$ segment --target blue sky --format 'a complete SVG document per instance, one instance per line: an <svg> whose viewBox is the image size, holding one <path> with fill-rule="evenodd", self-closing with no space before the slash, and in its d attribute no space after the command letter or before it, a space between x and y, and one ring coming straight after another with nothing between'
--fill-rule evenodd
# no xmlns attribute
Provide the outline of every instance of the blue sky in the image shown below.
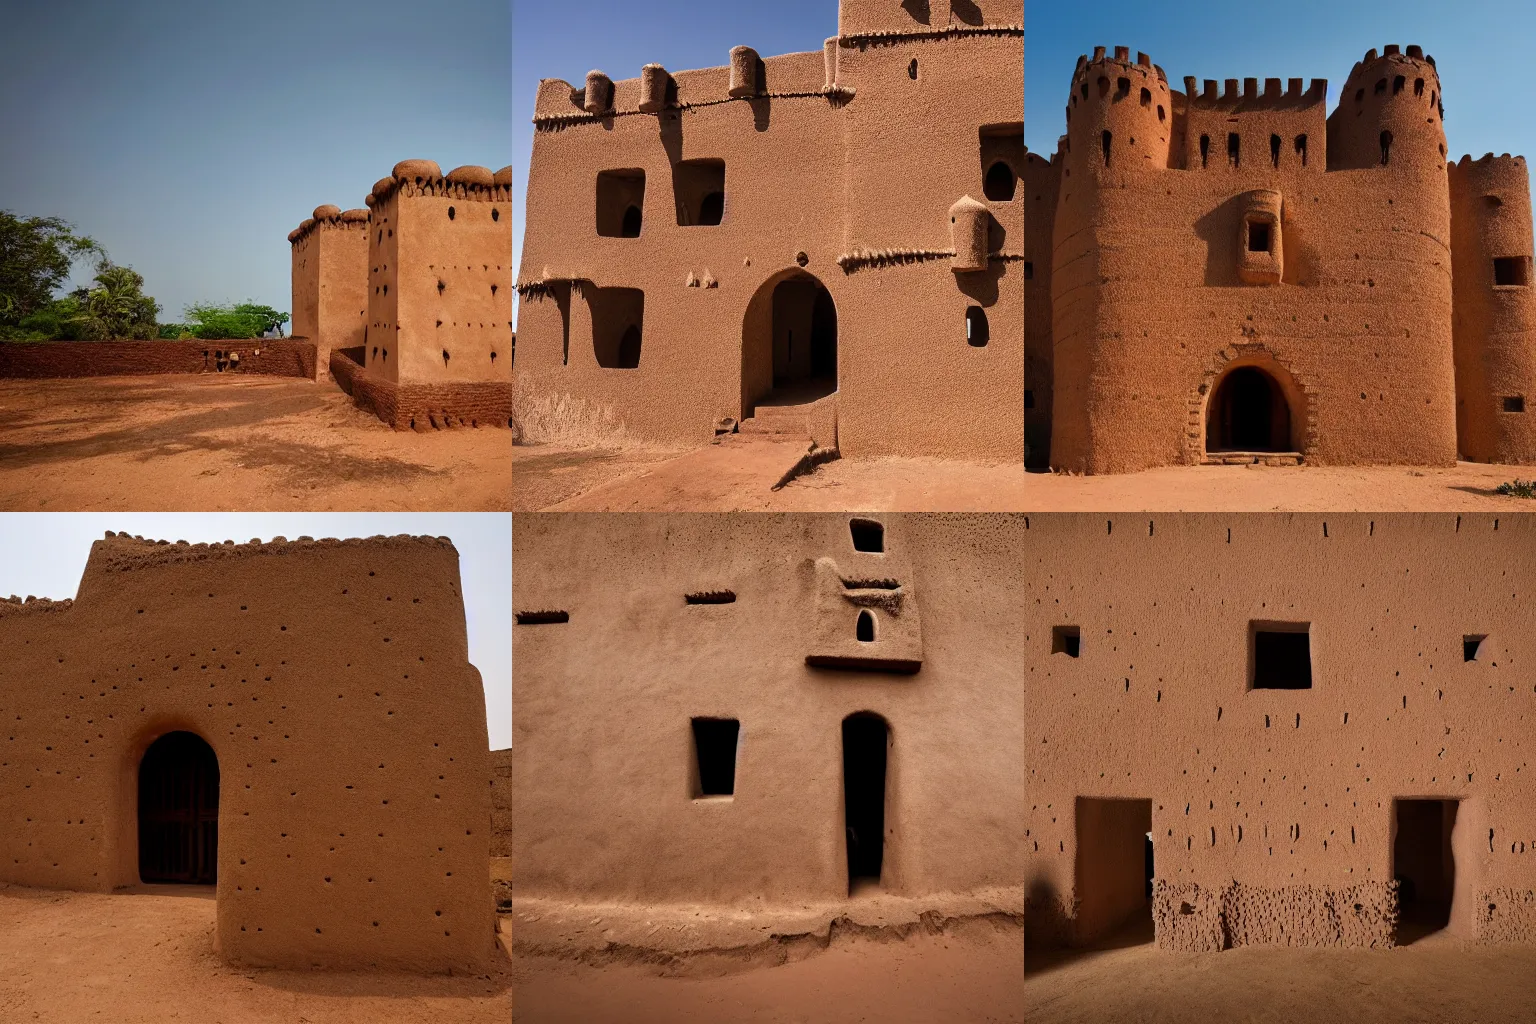
<svg viewBox="0 0 1536 1024"><path fill-rule="evenodd" d="M506 166L509 152L510 10L507 0L142 0L51 0L43 3L6 3L0 37L1 208L23 215L59 215L103 243L114 260L132 266L146 277L146 292L162 302L162 322L179 321L187 302L251 299L291 312L288 232L321 203L360 208L370 187L402 158L436 159L445 170L464 164Z"/></svg>
<svg viewBox="0 0 1536 1024"><path fill-rule="evenodd" d="M451 537L459 553L471 663L480 671L486 694L490 748L499 749L511 746L511 516L501 513L83 513L50 512L0 514L0 594L62 599L75 597L92 543L110 530L153 539L243 543L257 537L269 541L275 536L338 538L407 534Z"/></svg>

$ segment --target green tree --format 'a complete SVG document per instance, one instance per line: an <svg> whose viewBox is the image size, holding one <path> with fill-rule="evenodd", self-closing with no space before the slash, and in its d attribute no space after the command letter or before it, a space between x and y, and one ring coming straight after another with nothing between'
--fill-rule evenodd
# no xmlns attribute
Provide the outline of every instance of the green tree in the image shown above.
<svg viewBox="0 0 1536 1024"><path fill-rule="evenodd" d="M95 277L96 287L73 294L81 309L73 321L80 325L82 336L93 339L126 338L145 340L155 338L158 332L156 320L160 308L158 302L142 293L144 277L128 267L114 265L104 258Z"/></svg>
<svg viewBox="0 0 1536 1024"><path fill-rule="evenodd" d="M76 234L72 225L58 218L21 218L0 209L0 327L17 328L23 320L49 307L55 291L68 277L74 264L83 258L94 257L103 262L106 258L105 249L88 237Z"/></svg>
<svg viewBox="0 0 1536 1024"><path fill-rule="evenodd" d="M267 306L247 302L233 305L222 305L210 303L196 303L186 307L187 328L195 337L208 340L256 338L288 322L290 318L288 313L280 312Z"/></svg>

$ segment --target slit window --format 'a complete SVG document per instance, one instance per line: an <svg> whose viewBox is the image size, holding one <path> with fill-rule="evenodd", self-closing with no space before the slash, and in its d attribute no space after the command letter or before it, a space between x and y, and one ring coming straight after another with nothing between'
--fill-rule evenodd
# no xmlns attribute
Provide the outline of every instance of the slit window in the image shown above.
<svg viewBox="0 0 1536 1024"><path fill-rule="evenodd" d="M562 610L537 610L535 611L524 611L515 613L515 625L563 624L569 622L569 612Z"/></svg>
<svg viewBox="0 0 1536 1024"><path fill-rule="evenodd" d="M1228 143L1227 148L1230 167L1236 168L1240 166L1240 137L1239 133L1233 132L1228 134Z"/></svg>
<svg viewBox="0 0 1536 1024"><path fill-rule="evenodd" d="M1393 134L1389 131L1385 130L1380 133L1381 161L1381 165L1387 165L1389 161L1390 150L1393 139Z"/></svg>
<svg viewBox="0 0 1536 1024"><path fill-rule="evenodd" d="M1209 135L1201 135L1199 144L1201 163L1202 168L1208 166L1208 157L1210 145L1210 140Z"/></svg>
<svg viewBox="0 0 1536 1024"><path fill-rule="evenodd" d="M884 553L884 528L880 522L867 519L855 518L850 521L850 531L854 550L862 552Z"/></svg>
<svg viewBox="0 0 1536 1024"><path fill-rule="evenodd" d="M600 237L638 237L642 230L645 186L645 172L640 169L623 169L598 172L596 183L596 230Z"/></svg>
<svg viewBox="0 0 1536 1024"><path fill-rule="evenodd" d="M1281 137L1277 134L1271 134L1270 145L1272 165L1278 169L1281 149Z"/></svg>
<svg viewBox="0 0 1536 1024"><path fill-rule="evenodd" d="M1074 626L1057 626L1052 629L1052 654L1061 653L1073 658L1078 658L1080 654L1080 627Z"/></svg>
<svg viewBox="0 0 1536 1024"><path fill-rule="evenodd" d="M984 194L988 200L1004 202L1013 200L1016 190L1016 177L1012 168L1006 161L999 160L992 163L986 173L984 181Z"/></svg>
<svg viewBox="0 0 1536 1024"><path fill-rule="evenodd" d="M1310 649L1310 623L1253 622L1250 627L1251 689L1312 689L1312 667Z"/></svg>
<svg viewBox="0 0 1536 1024"><path fill-rule="evenodd" d="M985 311L979 306L970 306L966 312L966 338L969 345L973 347L985 347L989 340L989 330L988 321Z"/></svg>
<svg viewBox="0 0 1536 1024"><path fill-rule="evenodd" d="M1101 138L1105 166L1109 166L1112 138L1112 133L1107 130L1103 130Z"/></svg>
<svg viewBox="0 0 1536 1024"><path fill-rule="evenodd" d="M1483 645L1486 639L1486 635L1464 635L1463 640L1463 650L1464 662L1473 662L1478 660Z"/></svg>
<svg viewBox="0 0 1536 1024"><path fill-rule="evenodd" d="M1394 95L1402 91L1406 83L1405 76L1398 75L1394 78L1392 90Z"/></svg>
<svg viewBox="0 0 1536 1024"><path fill-rule="evenodd" d="M1502 411L1509 413L1525 413L1525 400L1523 396L1504 396L1502 399Z"/></svg>
<svg viewBox="0 0 1536 1024"><path fill-rule="evenodd" d="M872 643L875 639L875 622L873 613L866 609L859 612L856 624L856 639L862 643Z"/></svg>
<svg viewBox="0 0 1536 1024"><path fill-rule="evenodd" d="M733 796L739 735L739 719L691 718L695 757L694 798L725 796Z"/></svg>
<svg viewBox="0 0 1536 1024"><path fill-rule="evenodd" d="M1494 262L1494 284L1501 286L1530 286L1532 278L1532 258L1527 256L1517 257L1495 257Z"/></svg>
<svg viewBox="0 0 1536 1024"><path fill-rule="evenodd" d="M726 187L726 166L722 159L695 159L681 161L673 167L673 184L678 226L718 226L723 220Z"/></svg>
<svg viewBox="0 0 1536 1024"><path fill-rule="evenodd" d="M1422 96L1424 91L1424 79L1420 78L1415 80L1414 95L1416 96Z"/></svg>
<svg viewBox="0 0 1536 1024"><path fill-rule="evenodd" d="M735 603L736 599L735 593L728 590L721 590L717 591L704 591L685 594L685 602L690 605L721 604Z"/></svg>
<svg viewBox="0 0 1536 1024"><path fill-rule="evenodd" d="M1152 101L1152 96L1150 90L1146 88L1142 88L1140 91L1140 102L1142 106L1150 106Z"/></svg>
<svg viewBox="0 0 1536 1024"><path fill-rule="evenodd" d="M1305 168L1307 161L1307 135L1301 134L1296 137L1295 142L1295 150L1299 157L1301 163Z"/></svg>

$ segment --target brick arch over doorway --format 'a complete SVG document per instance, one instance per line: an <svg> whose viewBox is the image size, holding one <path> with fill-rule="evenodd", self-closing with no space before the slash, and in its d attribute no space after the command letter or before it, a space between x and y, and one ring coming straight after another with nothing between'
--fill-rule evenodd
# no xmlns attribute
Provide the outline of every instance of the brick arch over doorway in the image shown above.
<svg viewBox="0 0 1536 1024"><path fill-rule="evenodd" d="M1261 343L1224 346L1207 366L1189 399L1184 445L1184 461L1186 465L1199 465L1212 455L1207 444L1209 418L1215 411L1213 403L1222 384L1236 371L1252 367L1265 375L1278 398L1285 401L1290 440L1287 451L1298 453L1304 459L1316 446L1315 389L1295 374L1290 366Z"/></svg>

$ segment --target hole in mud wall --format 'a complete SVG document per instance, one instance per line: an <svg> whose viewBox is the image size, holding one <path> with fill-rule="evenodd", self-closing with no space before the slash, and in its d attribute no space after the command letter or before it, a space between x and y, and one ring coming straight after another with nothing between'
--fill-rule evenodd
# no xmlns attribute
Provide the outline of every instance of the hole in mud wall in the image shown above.
<svg viewBox="0 0 1536 1024"><path fill-rule="evenodd" d="M850 532L853 545L855 551L879 553L884 552L884 527L879 521L853 517L850 521Z"/></svg>
<svg viewBox="0 0 1536 1024"><path fill-rule="evenodd" d="M596 182L596 228L598 236L611 237L638 237L642 226L645 186L645 172L641 169L621 169L598 172Z"/></svg>
<svg viewBox="0 0 1536 1024"><path fill-rule="evenodd" d="M968 344L973 347L986 347L990 337L987 317L985 311L979 306L969 306L966 312L966 339Z"/></svg>
<svg viewBox="0 0 1536 1024"><path fill-rule="evenodd" d="M1080 656L1080 627L1074 626L1057 626L1052 629L1052 653L1062 653L1074 659Z"/></svg>
<svg viewBox="0 0 1536 1024"><path fill-rule="evenodd" d="M643 337L644 315L644 292L638 289L624 288L585 288L591 314L595 358L600 367L629 369L638 368Z"/></svg>
<svg viewBox="0 0 1536 1024"><path fill-rule="evenodd" d="M1393 134L1389 131L1385 130L1380 133L1379 139L1381 150L1381 164L1385 166L1389 161L1390 150L1393 139Z"/></svg>
<svg viewBox="0 0 1536 1024"><path fill-rule="evenodd" d="M499 222L499 210L494 208L491 210L491 214L493 222Z"/></svg>
<svg viewBox="0 0 1536 1024"><path fill-rule="evenodd" d="M736 602L736 596L734 592L727 590L707 591L685 594L685 602L692 605L707 604L727 604Z"/></svg>
<svg viewBox="0 0 1536 1024"><path fill-rule="evenodd" d="M1101 141L1104 163L1107 167L1110 161L1112 139L1112 134L1109 130L1104 130L1101 135Z"/></svg>
<svg viewBox="0 0 1536 1024"><path fill-rule="evenodd" d="M1210 144L1210 140L1209 135L1202 134L1200 138L1199 149L1200 147L1201 166L1203 168L1208 166L1208 160Z"/></svg>
<svg viewBox="0 0 1536 1024"><path fill-rule="evenodd" d="M1278 169L1281 149L1281 137L1277 134L1272 134L1270 140L1270 145L1272 165Z"/></svg>
<svg viewBox="0 0 1536 1024"><path fill-rule="evenodd" d="M986 173L984 180L984 195L988 200L1003 202L1012 201L1016 191L1016 176L1012 168L1004 161L999 160L991 164Z"/></svg>
<svg viewBox="0 0 1536 1024"><path fill-rule="evenodd" d="M1398 942L1404 945L1449 925L1456 886L1457 867L1452 844L1452 836L1458 812L1458 801L1446 799L1399 799L1394 801L1394 829L1392 873L1399 886Z"/></svg>
<svg viewBox="0 0 1536 1024"><path fill-rule="evenodd" d="M1207 452L1274 452L1290 450L1292 422L1291 410L1280 386L1263 368L1243 366L1230 371L1221 378L1207 406L1206 446Z"/></svg>
<svg viewBox="0 0 1536 1024"><path fill-rule="evenodd" d="M1502 400L1502 411L1508 413L1525 413L1525 400L1523 396L1504 396Z"/></svg>
<svg viewBox="0 0 1536 1024"><path fill-rule="evenodd" d="M1312 689L1312 667L1310 651L1310 623L1256 622L1250 624L1251 689Z"/></svg>
<svg viewBox="0 0 1536 1024"><path fill-rule="evenodd" d="M515 625L563 624L569 622L569 612L562 610L537 610L515 612Z"/></svg>
<svg viewBox="0 0 1536 1024"><path fill-rule="evenodd" d="M1296 153L1298 154L1301 163L1305 168L1307 161L1307 135L1301 134L1296 137L1294 145Z"/></svg>
<svg viewBox="0 0 1536 1024"><path fill-rule="evenodd" d="M1142 88L1140 91L1140 102L1141 106L1146 107L1150 106L1152 101L1152 96L1150 90L1146 88Z"/></svg>
<svg viewBox="0 0 1536 1024"><path fill-rule="evenodd" d="M863 643L872 643L875 639L875 622L873 613L866 609L859 612L856 624L856 639Z"/></svg>
<svg viewBox="0 0 1536 1024"><path fill-rule="evenodd" d="M1236 168L1240 167L1240 137L1239 133L1233 132L1228 135L1227 153L1228 151L1229 164L1232 168Z"/></svg>
<svg viewBox="0 0 1536 1024"><path fill-rule="evenodd" d="M160 737L147 749L139 767L138 811L139 857L139 878L146 883L216 884L217 838L220 775L217 759L211 747L200 736L179 730Z"/></svg>
<svg viewBox="0 0 1536 1024"><path fill-rule="evenodd" d="M907 71L909 79L916 81L918 77L918 60L914 57L909 63Z"/></svg>
<svg viewBox="0 0 1536 1024"><path fill-rule="evenodd" d="M1494 284L1501 286L1529 286L1532 282L1532 259L1526 255L1516 257L1494 257Z"/></svg>
<svg viewBox="0 0 1536 1024"><path fill-rule="evenodd" d="M867 712L860 712L847 716L842 723L845 830L850 895L861 886L878 886L882 871L889 727L881 716Z"/></svg>
<svg viewBox="0 0 1536 1024"><path fill-rule="evenodd" d="M1463 646L1464 662L1478 661L1486 635L1466 635L1463 639Z"/></svg>
<svg viewBox="0 0 1536 1024"><path fill-rule="evenodd" d="M1248 242L1247 247L1248 251L1267 253L1271 248L1271 225L1266 222L1249 221L1247 225L1248 229Z"/></svg>
<svg viewBox="0 0 1536 1024"><path fill-rule="evenodd" d="M695 159L682 161L673 166L673 185L677 222L678 226L718 226L723 218L726 183L726 167L722 159Z"/></svg>
<svg viewBox="0 0 1536 1024"><path fill-rule="evenodd" d="M447 211L448 218L452 221L456 218L456 210L454 206L450 206Z"/></svg>
<svg viewBox="0 0 1536 1024"><path fill-rule="evenodd" d="M1126 934L1128 945L1151 941L1153 936L1150 896L1154 865L1151 799L1106 799L1078 797L1075 803L1075 824L1077 844L1074 891L1079 902L1077 923L1081 940L1087 943L1112 934Z"/></svg>
<svg viewBox="0 0 1536 1024"><path fill-rule="evenodd" d="M695 717L691 721L694 743L696 778L695 797L733 796L739 733L739 720Z"/></svg>

